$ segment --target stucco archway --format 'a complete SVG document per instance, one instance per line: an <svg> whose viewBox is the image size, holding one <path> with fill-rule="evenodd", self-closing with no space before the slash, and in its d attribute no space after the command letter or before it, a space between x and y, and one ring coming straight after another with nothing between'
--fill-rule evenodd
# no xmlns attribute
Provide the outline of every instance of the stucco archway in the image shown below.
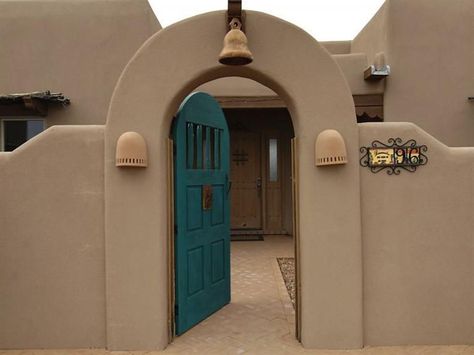
<svg viewBox="0 0 474 355"><path fill-rule="evenodd" d="M362 347L362 278L358 142L358 133L351 93L338 67L329 54L311 37L299 28L277 18L259 12L246 12L246 32L256 61L247 67L226 67L219 64L217 58L226 30L225 13L221 11L193 17L161 31L147 41L128 64L118 83L112 98L106 125L105 148L105 199L107 342L109 349L160 349L167 345L167 165L166 142L172 117L184 97L193 88L207 81L226 76L242 76L258 81L274 90L287 102L298 141L299 189L299 218L301 271L302 342L305 347L338 348ZM347 141L349 164L330 168L315 168L314 163L314 142L318 133L327 128L338 129ZM149 166L146 170L115 168L115 144L121 133L131 130L141 133L148 142Z"/></svg>

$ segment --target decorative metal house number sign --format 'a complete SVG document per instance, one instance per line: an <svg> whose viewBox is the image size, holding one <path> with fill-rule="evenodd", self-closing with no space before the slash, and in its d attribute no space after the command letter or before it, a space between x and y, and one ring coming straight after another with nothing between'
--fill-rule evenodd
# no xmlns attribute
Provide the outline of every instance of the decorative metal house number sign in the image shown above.
<svg viewBox="0 0 474 355"><path fill-rule="evenodd" d="M428 149L426 145L418 145L414 139L410 139L404 143L401 138L389 138L387 144L381 142L377 140L373 141L370 147L361 147L360 150L362 157L360 160L360 165L364 167L368 167L373 173L377 173L382 170L387 169L387 175L399 175L402 169L411 172L415 172L418 166L427 165L428 159L425 154Z"/></svg>

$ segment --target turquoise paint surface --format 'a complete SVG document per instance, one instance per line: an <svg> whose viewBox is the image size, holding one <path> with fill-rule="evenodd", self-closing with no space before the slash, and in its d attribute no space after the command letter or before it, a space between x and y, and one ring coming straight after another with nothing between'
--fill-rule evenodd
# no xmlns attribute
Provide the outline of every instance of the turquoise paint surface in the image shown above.
<svg viewBox="0 0 474 355"><path fill-rule="evenodd" d="M175 277L176 303L175 307L176 335L181 334L230 302L230 214L228 185L229 181L229 132L223 112L214 98L208 94L199 92L191 94L183 101L174 124L173 133L175 148L175 219L176 226L175 245ZM211 207L206 209L203 205L203 186L212 186Z"/></svg>

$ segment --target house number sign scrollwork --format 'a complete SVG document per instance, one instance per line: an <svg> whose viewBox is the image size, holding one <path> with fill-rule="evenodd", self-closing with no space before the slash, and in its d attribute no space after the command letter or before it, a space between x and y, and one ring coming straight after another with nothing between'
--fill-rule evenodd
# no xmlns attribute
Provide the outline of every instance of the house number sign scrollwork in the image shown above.
<svg viewBox="0 0 474 355"><path fill-rule="evenodd" d="M428 161L428 157L424 154L428 149L426 145L418 145L414 139L410 139L405 142L400 138L390 138L387 143L383 143L378 140L373 141L370 147L361 147L362 158L360 160L360 165L364 167L368 167L373 173L377 173L387 168L387 175L399 175L402 169L409 172L415 172L417 168L422 165L426 165Z"/></svg>

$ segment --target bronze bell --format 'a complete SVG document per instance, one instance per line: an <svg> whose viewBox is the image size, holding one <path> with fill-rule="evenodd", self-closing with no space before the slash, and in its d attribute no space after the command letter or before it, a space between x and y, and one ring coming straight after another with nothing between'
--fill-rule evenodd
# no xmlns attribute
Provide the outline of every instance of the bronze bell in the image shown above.
<svg viewBox="0 0 474 355"><path fill-rule="evenodd" d="M247 45L248 41L246 35L241 29L241 25L240 21L236 19L232 19L230 24L231 30L225 35L224 41L223 48L219 56L219 63L227 65L245 65L250 63L253 61L253 57Z"/></svg>

